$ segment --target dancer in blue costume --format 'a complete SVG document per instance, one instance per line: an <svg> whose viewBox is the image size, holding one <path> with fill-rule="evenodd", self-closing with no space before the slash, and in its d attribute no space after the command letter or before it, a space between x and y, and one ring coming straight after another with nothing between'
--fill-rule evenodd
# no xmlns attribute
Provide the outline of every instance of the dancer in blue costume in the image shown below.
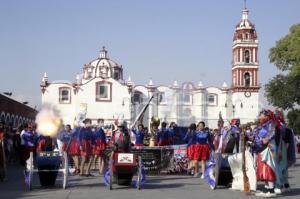
<svg viewBox="0 0 300 199"><path fill-rule="evenodd" d="M95 144L95 138L92 132L91 127L91 120L89 119L85 119L84 123L85 125L85 127L80 129L79 133L79 137L78 142L80 143L80 147L81 151L80 152L81 156L80 175L83 176L93 176L90 174L90 170L93 159L92 152L93 147Z"/></svg>
<svg viewBox="0 0 300 199"><path fill-rule="evenodd" d="M168 129L165 127L167 127L167 123L166 122L162 122L161 127L162 128L158 131L157 136L157 142L158 146L164 146L169 145L169 136Z"/></svg>
<svg viewBox="0 0 300 199"><path fill-rule="evenodd" d="M139 124L138 127L138 129L132 129L133 134L134 134L136 139L135 143L135 147L138 147L139 148L144 146L143 142L144 140L145 135L144 130L144 128L143 124Z"/></svg>
<svg viewBox="0 0 300 199"><path fill-rule="evenodd" d="M97 122L97 128L94 134L95 140L95 145L93 149L94 161L96 162L99 157L99 174L103 174L104 170L104 166L105 164L106 158L104 154L105 149L107 144L106 141L106 135L104 131L104 119L98 119Z"/></svg>

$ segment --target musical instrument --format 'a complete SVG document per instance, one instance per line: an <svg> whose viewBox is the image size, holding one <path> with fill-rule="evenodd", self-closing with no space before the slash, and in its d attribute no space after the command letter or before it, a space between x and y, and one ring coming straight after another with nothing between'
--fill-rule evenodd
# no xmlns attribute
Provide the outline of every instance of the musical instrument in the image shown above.
<svg viewBox="0 0 300 199"><path fill-rule="evenodd" d="M154 115L151 119L150 128L150 141L149 146L151 147L156 146L157 142L156 144L156 140L159 124L160 126L160 119L158 117L154 117Z"/></svg>
<svg viewBox="0 0 300 199"><path fill-rule="evenodd" d="M245 140L246 134L246 129L244 126L242 129L241 135L241 139L242 155L242 167L243 175L244 191L247 194L251 193L250 192L250 188L249 179L246 172L246 163L245 158L246 142L246 138Z"/></svg>

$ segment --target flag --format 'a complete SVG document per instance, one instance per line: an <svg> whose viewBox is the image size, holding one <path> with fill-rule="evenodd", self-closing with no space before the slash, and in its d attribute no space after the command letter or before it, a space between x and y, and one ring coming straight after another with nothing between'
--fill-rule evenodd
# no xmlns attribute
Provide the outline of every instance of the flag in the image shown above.
<svg viewBox="0 0 300 199"><path fill-rule="evenodd" d="M207 162L206 169L205 168L204 178L206 182L207 182L211 189L215 189L216 185L216 180L214 175L214 171L216 164L215 160L213 156L213 154L211 154L210 158Z"/></svg>

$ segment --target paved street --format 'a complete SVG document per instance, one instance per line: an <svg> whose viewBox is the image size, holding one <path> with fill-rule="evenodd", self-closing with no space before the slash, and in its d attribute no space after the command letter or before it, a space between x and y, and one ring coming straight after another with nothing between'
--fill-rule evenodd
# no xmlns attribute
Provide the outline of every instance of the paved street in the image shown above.
<svg viewBox="0 0 300 199"><path fill-rule="evenodd" d="M144 189L140 191L135 189L134 187L124 187L116 186L113 191L108 190L108 188L104 186L102 177L78 177L72 176L70 179L70 187L66 190L61 189L59 185L53 188L44 189L38 186L38 179L36 179L34 189L33 191L26 191L23 181L22 171L20 167L16 166L12 166L10 169L8 181L0 183L0 199L17 198L41 198L45 199L56 198L72 198L76 199L87 198L100 198L111 199L120 198L124 199L145 198L143 199L152 198L170 198L174 199L213 198L231 199L240 198L258 198L254 196L245 196L242 192L234 191L224 188L220 188L214 191L211 190L204 181L199 178L196 179L189 176L172 175L154 176L148 176L147 183ZM294 192L284 195L284 198L300 198L300 167L299 158L296 166L290 169L290 182ZM283 196L278 196L278 198L283 198Z"/></svg>

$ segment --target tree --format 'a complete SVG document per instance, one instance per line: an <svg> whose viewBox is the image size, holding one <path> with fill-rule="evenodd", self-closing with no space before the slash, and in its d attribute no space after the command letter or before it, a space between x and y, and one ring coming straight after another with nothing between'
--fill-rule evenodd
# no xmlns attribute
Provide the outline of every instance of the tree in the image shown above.
<svg viewBox="0 0 300 199"><path fill-rule="evenodd" d="M288 123L288 127L289 127L294 130L297 134L300 134L300 109L296 109L289 111L287 115Z"/></svg>
<svg viewBox="0 0 300 199"><path fill-rule="evenodd" d="M296 24L291 27L290 31L287 35L276 42L276 46L270 49L269 59L271 63L274 63L277 68L284 73L277 75L270 80L265 86L265 95L269 103L274 106L279 107L285 110L290 109L300 104L300 24Z"/></svg>

